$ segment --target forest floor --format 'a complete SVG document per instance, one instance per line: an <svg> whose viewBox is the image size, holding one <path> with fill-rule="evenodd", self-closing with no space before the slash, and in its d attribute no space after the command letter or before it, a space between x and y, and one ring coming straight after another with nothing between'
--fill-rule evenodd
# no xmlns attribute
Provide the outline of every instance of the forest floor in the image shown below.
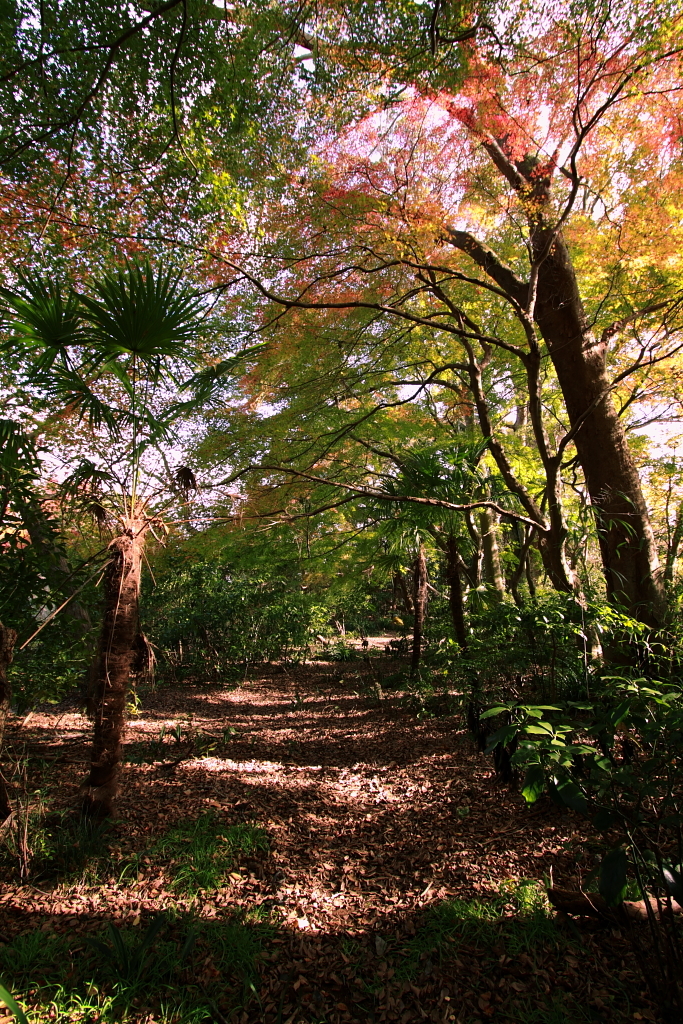
<svg viewBox="0 0 683 1024"><path fill-rule="evenodd" d="M6 835L0 894L0 977L40 1021L109 1021L268 1024L342 1024L359 1021L561 1024L657 1019L625 935L601 922L559 920L548 910L544 882L576 888L595 865L579 818L542 801L529 810L518 793L498 783L488 758L477 752L454 714L420 714L414 698L401 692L379 693L373 677L382 660L260 667L237 688L172 686L147 694L130 723L117 819L107 828L87 826L70 812L87 768L90 724L79 712L61 707L13 719L9 732L18 812L14 830ZM18 825L27 829L23 849L16 841Z"/></svg>

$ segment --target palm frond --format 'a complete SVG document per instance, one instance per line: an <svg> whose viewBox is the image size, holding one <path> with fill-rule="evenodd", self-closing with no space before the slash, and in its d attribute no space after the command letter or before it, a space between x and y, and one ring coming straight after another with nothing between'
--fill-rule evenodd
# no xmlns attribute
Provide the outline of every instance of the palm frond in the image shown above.
<svg viewBox="0 0 683 1024"><path fill-rule="evenodd" d="M90 428L97 429L104 424L114 437L118 437L123 423L131 418L123 411L113 408L98 397L84 378L78 372L62 367L52 367L48 373L36 374L33 379L33 383L42 389L47 399L56 399L65 410L76 413L79 420L87 419Z"/></svg>
<svg viewBox="0 0 683 1024"><path fill-rule="evenodd" d="M85 344L85 340L79 298L72 289L64 291L59 283L51 279L19 275L19 289L0 288L0 315L5 329L10 336L4 347L15 346L31 350L39 350L39 368L49 367L60 354L65 360L68 348Z"/></svg>
<svg viewBox="0 0 683 1024"><path fill-rule="evenodd" d="M234 355L212 366L208 367L194 375L181 386L183 391L189 390L193 391L196 401L208 401L212 396L214 392L226 379L233 375L242 362L246 359L252 358L260 354L266 347L267 343L258 343L242 350Z"/></svg>
<svg viewBox="0 0 683 1024"><path fill-rule="evenodd" d="M90 338L104 351L113 354L126 354L136 356L158 372L160 358L185 354L187 344L196 336L202 301L169 270L160 267L155 271L149 262L138 264L129 264L127 268L106 275L94 285L94 295L81 297L84 318L87 322Z"/></svg>
<svg viewBox="0 0 683 1024"><path fill-rule="evenodd" d="M113 478L109 472L101 469L85 457L70 476L66 478L62 484L61 489L65 495L75 495L85 490L96 493L103 484L109 485L113 482Z"/></svg>

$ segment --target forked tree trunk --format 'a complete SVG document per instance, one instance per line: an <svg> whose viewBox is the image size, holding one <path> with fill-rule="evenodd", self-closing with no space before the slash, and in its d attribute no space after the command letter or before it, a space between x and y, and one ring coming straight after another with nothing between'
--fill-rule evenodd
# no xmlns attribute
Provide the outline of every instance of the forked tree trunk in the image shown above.
<svg viewBox="0 0 683 1024"><path fill-rule="evenodd" d="M654 537L637 469L629 448L624 428L610 393L605 361L607 342L592 335L579 292L574 270L564 239L559 234L539 270L536 319L548 347L564 398L571 427L576 430L574 440L595 515L608 597L633 615L654 625L662 624L665 614L665 596ZM535 246L540 253L547 234L539 231Z"/></svg>
<svg viewBox="0 0 683 1024"><path fill-rule="evenodd" d="M520 160L512 153L507 136L482 143L497 169L521 198L528 223L533 264L537 274L533 317L546 344L563 394L571 432L595 515L608 598L634 616L657 626L663 622L666 614L665 591L654 538L637 468L630 451L624 428L613 401L605 360L611 333L607 330L599 340L593 334L584 308L570 254L562 232L554 229L557 217L552 194L554 166L530 154ZM528 309L533 290L487 246L465 231L448 229L446 234L452 243L471 257L507 293L520 310Z"/></svg>
<svg viewBox="0 0 683 1024"><path fill-rule="evenodd" d="M414 563L413 574L414 590L413 597L414 617L411 673L414 677L419 670L424 630L424 624L427 596L427 566L424 545L420 544L418 553Z"/></svg>
<svg viewBox="0 0 683 1024"><path fill-rule="evenodd" d="M130 520L123 532L112 541L109 547L110 559L104 578L105 600L104 620L98 648L93 693L94 734L89 778L83 788L85 812L94 816L105 817L112 813L117 790L126 720L126 707L131 671L136 651L135 644L139 629L139 596L141 563L146 527L143 521Z"/></svg>
<svg viewBox="0 0 683 1024"><path fill-rule="evenodd" d="M15 630L6 627L0 622L0 755L4 749L4 736L7 717L11 701L11 685L9 679L9 667L13 658L13 653L17 635ZM4 779L0 774L0 822L4 821L12 811Z"/></svg>

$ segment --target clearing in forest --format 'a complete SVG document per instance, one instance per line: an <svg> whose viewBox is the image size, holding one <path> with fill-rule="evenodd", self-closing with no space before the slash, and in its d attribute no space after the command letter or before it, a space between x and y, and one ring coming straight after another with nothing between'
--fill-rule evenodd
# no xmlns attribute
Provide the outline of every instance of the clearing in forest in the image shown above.
<svg viewBox="0 0 683 1024"><path fill-rule="evenodd" d="M544 881L574 887L590 874L580 819L543 801L528 810L518 793L499 785L488 758L476 753L458 714L421 712L407 694L375 692L366 662L358 661L256 669L239 688L166 687L146 696L130 725L118 818L108 827L89 826L72 819L70 809L87 766L90 726L86 717L64 708L14 719L9 738L16 765L15 786L30 797L24 855L6 845L0 894L0 976L33 1011L33 1021L45 1020L296 1024L385 1021L510 1022L534 1024L655 1019L624 936L600 924L557 920L547 906ZM16 884L20 867L29 877Z"/></svg>

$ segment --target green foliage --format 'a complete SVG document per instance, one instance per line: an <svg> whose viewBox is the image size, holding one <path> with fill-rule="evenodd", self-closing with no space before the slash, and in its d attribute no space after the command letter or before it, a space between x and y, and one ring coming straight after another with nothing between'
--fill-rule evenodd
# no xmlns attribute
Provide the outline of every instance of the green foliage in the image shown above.
<svg viewBox="0 0 683 1024"><path fill-rule="evenodd" d="M590 646L587 639L587 630L595 617L597 609L584 610L571 596L553 592L545 592L519 609L514 604L502 603L474 610L471 614L467 658L458 657L454 664L455 672L486 691L519 680L526 680L539 693L570 693L574 695L583 690L590 661Z"/></svg>
<svg viewBox="0 0 683 1024"><path fill-rule="evenodd" d="M620 836L621 842L604 857L599 877L599 890L611 906L624 900L629 872L634 872L640 889L681 896L680 867L671 860L680 860L680 794L683 787L683 690L678 682L663 682L641 677L602 675L591 682L592 698L581 701L558 701L553 705L516 702L499 703L488 709L481 718L494 718L504 713L509 722L489 736L489 750L499 743L517 746L511 762L525 773L521 792L530 805L546 791L557 804L588 816L598 831Z"/></svg>
<svg viewBox="0 0 683 1024"><path fill-rule="evenodd" d="M81 623L63 615L45 628L24 650L17 653L11 668L11 675L14 701L19 712L42 703L57 703L72 694L84 691L96 637L96 628L84 631ZM33 620L32 627L37 630L39 624Z"/></svg>
<svg viewBox="0 0 683 1024"><path fill-rule="evenodd" d="M28 1020L25 1014L14 998L11 993L5 985L0 983L0 999L14 1016L20 1024L28 1024Z"/></svg>
<svg viewBox="0 0 683 1024"><path fill-rule="evenodd" d="M53 935L40 930L22 934L0 948L0 969L14 979L14 988L22 993L22 1001L50 1018L80 1021L98 1019L108 1024L134 1018L142 1000L162 1019L197 1024L216 1013L217 1001L225 1008L238 1007L250 990L264 945L274 933L274 927L265 917L237 911L212 922L185 916L175 920L160 915L139 927L110 924L96 935ZM198 985L196 978L209 962L215 970L215 980ZM0 988L0 1000L8 1001Z"/></svg>
<svg viewBox="0 0 683 1024"><path fill-rule="evenodd" d="M154 270L148 261L142 264L130 264L125 271L120 270L105 275L94 283L95 296L81 295L80 299L89 331L89 339L110 354L132 355L144 360L158 360L160 356L182 356L185 347L196 335L198 317L201 310L201 302L186 285L181 284L179 276L161 266Z"/></svg>
<svg viewBox="0 0 683 1024"><path fill-rule="evenodd" d="M312 594L292 586L293 580L256 571L236 569L210 560L194 561L175 559L157 573L157 584L144 604L144 631L164 656L160 671L176 678L201 681L218 680L235 665L297 656L327 619L327 611Z"/></svg>

